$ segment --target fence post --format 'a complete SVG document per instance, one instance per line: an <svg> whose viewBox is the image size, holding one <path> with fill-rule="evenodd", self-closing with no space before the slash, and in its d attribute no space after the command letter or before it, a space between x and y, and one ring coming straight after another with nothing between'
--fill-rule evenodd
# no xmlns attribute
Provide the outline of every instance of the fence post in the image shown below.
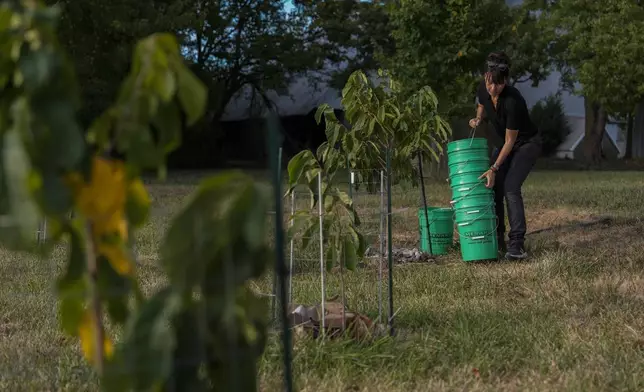
<svg viewBox="0 0 644 392"><path fill-rule="evenodd" d="M384 234L385 230L384 226L385 222L385 205L384 207L385 200L384 177L384 172L382 169L380 172L380 239L379 237L380 246L379 268L378 275L378 316L379 322L382 322L382 282L383 268L385 249L385 241Z"/></svg>
<svg viewBox="0 0 644 392"><path fill-rule="evenodd" d="M289 290L288 294L289 298L289 305L292 304L292 286L293 270L294 248L294 240L292 237L290 240L289 270ZM292 217L294 216L295 212L295 190L292 191L291 198L291 219L290 226L293 227L293 221Z"/></svg>
<svg viewBox="0 0 644 392"><path fill-rule="evenodd" d="M387 172L387 229L388 261L388 270L389 274L388 279L389 303L389 316L388 323L390 336L394 336L395 332L394 327L394 312L393 289L393 267L392 224L392 193L391 184L392 180L391 165L391 147L388 145L387 150L386 168Z"/></svg>
<svg viewBox="0 0 644 392"><path fill-rule="evenodd" d="M44 219L40 222L37 234L37 243L40 245L46 242L47 234L47 218L42 218Z"/></svg>
<svg viewBox="0 0 644 392"><path fill-rule="evenodd" d="M320 172L318 175L318 201L319 223L319 235L320 257L321 288L321 323L320 321L322 335L325 331L325 273L324 252L324 248L323 241L324 243L323 225L323 205L322 182L322 176Z"/></svg>
<svg viewBox="0 0 644 392"><path fill-rule="evenodd" d="M282 329L282 338L284 369L284 388L286 392L293 392L292 367L292 362L291 351L292 347L291 332L286 301L287 300L286 283L287 274L284 253L283 208L283 203L281 169L281 160L282 152L279 128L280 128L279 118L274 111L269 117L267 145L269 160L269 166L272 170L273 196L275 203L275 276L279 278L277 286L279 294L280 309Z"/></svg>
<svg viewBox="0 0 644 392"><path fill-rule="evenodd" d="M422 152L418 151L418 158L419 175L421 191L423 208L424 208L424 215L425 219L426 231L428 238L428 242L429 252L433 257L433 250L431 241L431 237L429 215L427 209L428 208L425 188L424 181L424 177L422 161ZM421 237L421 246L422 244L422 235Z"/></svg>

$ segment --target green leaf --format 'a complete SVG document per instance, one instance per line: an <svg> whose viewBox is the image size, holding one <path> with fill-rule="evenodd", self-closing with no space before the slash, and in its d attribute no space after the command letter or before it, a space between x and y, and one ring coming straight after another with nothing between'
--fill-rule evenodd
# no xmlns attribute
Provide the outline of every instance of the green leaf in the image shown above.
<svg viewBox="0 0 644 392"><path fill-rule="evenodd" d="M287 230L287 237L289 240L293 238L304 228L308 229L312 225L317 223L316 217L312 216L307 212L301 211L297 212L289 218L289 226Z"/></svg>
<svg viewBox="0 0 644 392"><path fill-rule="evenodd" d="M116 113L116 108L108 108L105 112L95 119L87 132L86 138L87 142L94 144L102 148L108 148L110 141L110 132L113 126Z"/></svg>
<svg viewBox="0 0 644 392"><path fill-rule="evenodd" d="M64 214L71 209L73 202L71 192L58 173L52 170L45 170L40 173L42 181L42 186L36 188L34 191L35 196L45 213L59 216Z"/></svg>
<svg viewBox="0 0 644 392"><path fill-rule="evenodd" d="M5 132L3 140L2 159L2 168L5 179L5 184L8 188L6 196L9 203L11 224L17 232L17 238L20 244L26 245L32 241L39 225L40 215L37 206L31 194L29 183L31 170L31 164L21 139L20 133L25 130L16 127L27 127L25 123L17 122L15 127L10 129ZM18 111L25 110L24 101L18 101L14 110Z"/></svg>
<svg viewBox="0 0 644 392"><path fill-rule="evenodd" d="M331 211L332 207L333 209L335 199L334 198L332 195L324 195L324 210L327 211Z"/></svg>
<svg viewBox="0 0 644 392"><path fill-rule="evenodd" d="M240 172L234 171L221 173L202 182L195 193L181 211L175 215L165 235L160 249L161 261L172 284L179 290L192 291L193 286L206 282L209 288L221 294L227 284L238 284L248 279L256 277L264 270L267 257L265 240L266 236L264 220L267 209L267 200L261 187L250 177ZM228 271L226 264L234 260L236 265L233 271Z"/></svg>
<svg viewBox="0 0 644 392"><path fill-rule="evenodd" d="M260 249L267 243L265 238L267 223L267 215L268 205L267 201L271 197L261 188L255 186L253 190L249 190L248 201L242 208L245 208L244 214L243 227L244 243L252 249Z"/></svg>
<svg viewBox="0 0 644 392"><path fill-rule="evenodd" d="M315 120L317 124L321 124L322 118L328 119L328 117L332 115L334 119L336 117L335 116L333 108L329 105L325 103L326 104L322 104L318 107L314 116Z"/></svg>
<svg viewBox="0 0 644 392"><path fill-rule="evenodd" d="M308 221L309 225L302 236L302 249L307 249L309 244L311 240L318 240L312 236L318 233L319 227L319 218L313 217Z"/></svg>
<svg viewBox="0 0 644 392"><path fill-rule="evenodd" d="M69 100L65 100L48 94L31 101L34 118L40 123L44 124L48 131L46 134L38 135L37 140L45 146L45 159L48 165L70 170L76 168L85 153L85 139L82 131L76 120L76 109Z"/></svg>
<svg viewBox="0 0 644 392"><path fill-rule="evenodd" d="M128 305L129 298L133 287L134 282L129 278L121 275L113 268L111 263L103 257L97 258L98 274L98 288L100 295L106 302L108 312L111 318L115 323L120 324L124 323L127 319L130 313Z"/></svg>
<svg viewBox="0 0 644 392"><path fill-rule="evenodd" d="M47 47L37 50L28 52L22 55L18 63L18 67L22 75L24 82L22 85L28 93L32 93L38 89L49 83L54 76L56 71L56 66L59 66L56 54L51 48Z"/></svg>
<svg viewBox="0 0 644 392"><path fill-rule="evenodd" d="M77 336L80 323L84 313L84 305L86 301L87 289L84 277L86 270L86 261L83 236L77 228L73 226L68 226L63 228L69 235L69 259L66 271L64 275L57 280L57 289L59 297L59 304L60 322L63 330L72 336Z"/></svg>
<svg viewBox="0 0 644 392"><path fill-rule="evenodd" d="M336 244L332 244L334 245L328 247L326 251L325 260L325 265L326 271L330 271L336 264L337 266L338 253L339 251Z"/></svg>
<svg viewBox="0 0 644 392"><path fill-rule="evenodd" d="M386 120L386 114L387 116L386 107L383 105L378 108L377 118L380 123L384 123Z"/></svg>
<svg viewBox="0 0 644 392"><path fill-rule="evenodd" d="M135 167L146 168L155 168L163 162L163 154L161 148L158 147L153 140L151 132L147 126L142 126L138 129L134 130L127 135L123 135L127 137L127 156L128 162Z"/></svg>
<svg viewBox="0 0 644 392"><path fill-rule="evenodd" d="M182 129L180 112L177 106L171 102L161 104L157 113L152 122L158 133L157 135L159 148L166 154L171 152L178 148L181 143L181 133Z"/></svg>
<svg viewBox="0 0 644 392"><path fill-rule="evenodd" d="M68 334L72 336L78 336L78 329L85 311L85 299L87 292L84 280L78 280L59 292L59 300L58 304L60 324L63 330Z"/></svg>
<svg viewBox="0 0 644 392"><path fill-rule="evenodd" d="M312 186L312 189L315 189L317 192L318 184L318 176L322 173L322 169L319 167L313 167L306 171L305 174L305 178L311 188L311 184L316 184ZM322 182L323 191L323 194L326 187L324 180ZM317 166L317 161L316 164Z"/></svg>
<svg viewBox="0 0 644 392"><path fill-rule="evenodd" d="M81 279L86 271L86 265L84 244L84 240L82 235L76 227L69 225L63 229L69 234L70 247L69 245L69 260L65 274L58 280L57 287L60 292L65 291L67 288L72 287Z"/></svg>
<svg viewBox="0 0 644 392"><path fill-rule="evenodd" d="M351 271L355 270L357 263L357 259L356 248L352 239L349 235L344 237L343 252L343 258L346 268Z"/></svg>
<svg viewBox="0 0 644 392"><path fill-rule="evenodd" d="M182 107L187 116L187 125L190 126L196 123L204 114L207 102L207 90L201 81L183 65L175 70L177 76L178 86L178 97Z"/></svg>
<svg viewBox="0 0 644 392"><path fill-rule="evenodd" d="M201 334L199 311L201 304L192 303L189 307L187 306L177 315L173 319L175 346L172 357L171 376L166 379L165 390L208 391L207 380L203 380L203 377L199 377L199 370L203 367L202 359L205 360L204 355L204 342L207 338Z"/></svg>
<svg viewBox="0 0 644 392"><path fill-rule="evenodd" d="M289 178L289 188L292 189L300 182L301 178L306 170L310 168L315 164L318 164L310 150L304 150L291 158L288 164L287 169L288 174ZM307 175L307 180L310 181L308 177Z"/></svg>
<svg viewBox="0 0 644 392"><path fill-rule="evenodd" d="M175 338L171 324L174 317L180 310L180 302L169 289L164 289L156 294L142 305L138 312L129 319L125 327L122 339L118 346L113 363L106 370L105 381L108 385L124 383L119 378L129 379L130 388L134 390L150 390L162 380L168 379L172 370L173 352L175 345Z"/></svg>
<svg viewBox="0 0 644 392"><path fill-rule="evenodd" d="M134 227L141 227L147 220L149 215L150 203L151 203L145 187L140 179L134 179L127 188L126 209L126 213L129 223Z"/></svg>
<svg viewBox="0 0 644 392"><path fill-rule="evenodd" d="M165 103L170 103L177 89L177 84L175 78L173 74L168 68L164 70L159 70L154 76L154 88L161 99Z"/></svg>

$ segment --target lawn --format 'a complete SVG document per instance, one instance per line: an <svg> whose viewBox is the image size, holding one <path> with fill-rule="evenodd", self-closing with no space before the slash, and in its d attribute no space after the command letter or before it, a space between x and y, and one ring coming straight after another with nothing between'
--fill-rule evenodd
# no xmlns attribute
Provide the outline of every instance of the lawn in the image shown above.
<svg viewBox="0 0 644 392"><path fill-rule="evenodd" d="M464 264L455 252L430 263L396 265L394 269L394 291L395 323L400 336L360 344L342 340L324 344L300 338L294 342L294 372L298 391L446 391L457 390L480 391L644 391L644 195L644 178L639 172L567 172L545 171L533 173L524 188L529 233L527 246L532 260L519 263ZM77 343L58 332L53 285L65 253L61 246L48 262L0 250L0 391L97 390L95 378L79 354ZM164 282L156 263L156 249L171 216L181 205L182 201L194 188L196 176L171 178L166 184L149 183L154 205L150 223L140 231L137 248L141 278L147 292L152 292ZM413 248L418 246L417 210L420 204L419 190L400 185L393 189L393 247ZM345 273L348 307L374 318L378 316L378 267L369 262L356 271ZM309 251L294 251L293 302L313 305L320 301L319 263L315 243ZM262 391L281 390L281 354L277 336L272 336L260 365ZM371 245L378 247L380 197L360 189L355 198ZM446 183L432 183L426 185L430 205L446 205L450 198ZM327 295L339 294L339 273L335 271L327 275ZM254 283L259 292L271 293L270 276ZM606 218L599 224L585 226L581 223ZM305 204L304 195L298 205Z"/></svg>

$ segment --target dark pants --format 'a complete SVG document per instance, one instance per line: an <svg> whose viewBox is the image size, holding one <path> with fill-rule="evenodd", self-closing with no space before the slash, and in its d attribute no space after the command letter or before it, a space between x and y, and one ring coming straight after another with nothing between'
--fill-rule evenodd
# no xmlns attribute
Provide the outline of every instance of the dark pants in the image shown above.
<svg viewBox="0 0 644 392"><path fill-rule="evenodd" d="M524 205L521 190L522 184L528 176L541 152L542 145L539 137L531 141L515 147L500 167L497 173L494 187L496 212L498 223L497 233L500 240L505 238L505 211L503 200L506 200L510 228L509 237L509 249L514 250L523 246L526 232L526 223ZM492 163L496 162L500 149L496 148L492 156Z"/></svg>

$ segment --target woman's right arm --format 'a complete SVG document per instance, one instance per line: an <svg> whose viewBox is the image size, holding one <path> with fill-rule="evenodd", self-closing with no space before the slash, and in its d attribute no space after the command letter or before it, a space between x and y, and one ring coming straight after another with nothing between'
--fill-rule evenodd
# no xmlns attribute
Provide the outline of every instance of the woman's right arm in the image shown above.
<svg viewBox="0 0 644 392"><path fill-rule="evenodd" d="M477 90L476 99L477 110L476 108L476 117L470 120L469 124L471 128L475 128L479 126L483 118L484 114L484 107L481 103L482 90L485 91L485 87L483 81Z"/></svg>
<svg viewBox="0 0 644 392"><path fill-rule="evenodd" d="M484 114L484 106L480 104L478 104L476 113L476 117L479 121L479 123L482 119Z"/></svg>

